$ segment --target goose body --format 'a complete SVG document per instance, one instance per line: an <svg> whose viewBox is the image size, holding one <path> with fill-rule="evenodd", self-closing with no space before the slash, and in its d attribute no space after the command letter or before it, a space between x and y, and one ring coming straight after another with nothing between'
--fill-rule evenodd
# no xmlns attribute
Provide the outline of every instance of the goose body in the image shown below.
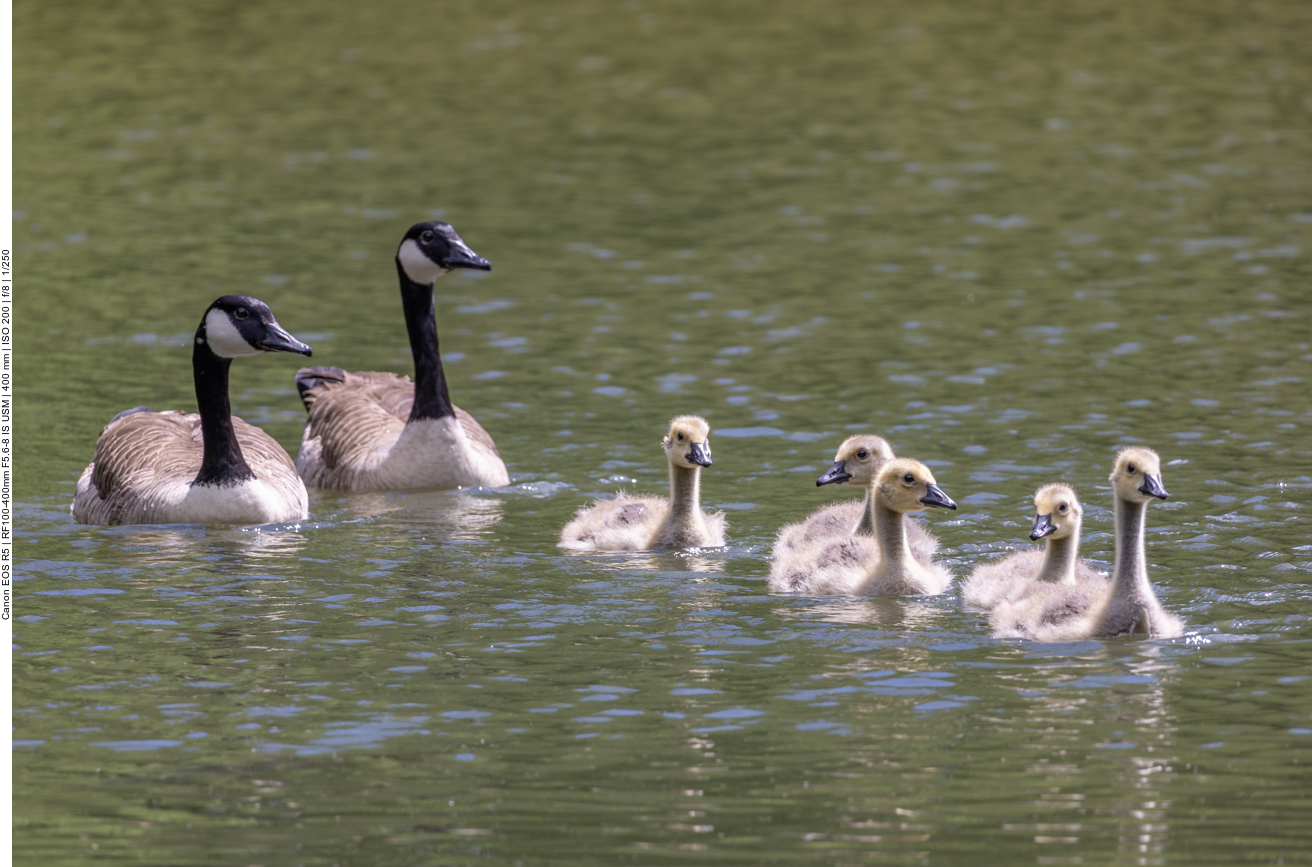
<svg viewBox="0 0 1312 867"><path fill-rule="evenodd" d="M1045 597L1043 605L1053 609L1049 616L1057 616L1058 611L1082 611L1108 587L1108 578L1079 557L1080 529L1083 511L1075 491L1067 485L1055 484L1041 487L1034 496L1036 515L1030 537L1033 542L1047 538L1045 550L1032 549L1014 552L998 560L977 567L962 584L962 597L966 604L975 608L992 609L1000 603L1023 597Z"/></svg>
<svg viewBox="0 0 1312 867"><path fill-rule="evenodd" d="M308 414L296 466L307 485L342 491L362 491L509 485L509 476L492 438L471 415L452 404L438 347L433 286L437 278L456 268L491 270L491 264L471 251L447 223L429 222L413 225L401 242L395 259L416 374L415 380L387 372L349 372L333 367L304 368L295 380Z"/></svg>
<svg viewBox="0 0 1312 867"><path fill-rule="evenodd" d="M584 551L630 551L700 547L719 547L725 545L725 513L706 514L700 507L700 473L702 468L710 466L709 425L699 416L681 416L673 419L662 445L669 465L671 494L669 498L647 495L623 495L585 507L561 531L560 547Z"/></svg>
<svg viewBox="0 0 1312 867"><path fill-rule="evenodd" d="M193 370L200 413L156 412L142 406L120 413L101 431L93 461L80 476L71 510L78 523L103 525L180 523L257 524L301 521L308 517L308 495L289 456L275 440L260 429L230 415L228 375L232 358L276 350L307 355L312 351L281 328L265 304L248 296L223 296L208 309L196 333L193 351Z"/></svg>
<svg viewBox="0 0 1312 867"><path fill-rule="evenodd" d="M872 485L881 467L895 456L888 442L879 436L866 434L850 437L841 444L830 467L816 481L817 487L832 484L846 484L867 488L864 501L843 501L820 508L802 522L786 525L777 533L772 552L773 563L784 560L787 556L822 541L852 535L873 536L874 530ZM938 541L919 523L908 518L905 522L908 543L913 557L923 564L931 563Z"/></svg>
<svg viewBox="0 0 1312 867"><path fill-rule="evenodd" d="M873 535L854 534L829 538L802 549L789 552L773 561L769 582L772 590L820 595L862 595L875 596L936 595L947 588L952 576L941 564L934 562L923 564L914 557L908 543L906 513L933 507L956 509L956 505L937 485L928 467L917 461L897 457L886 463L879 472L872 489Z"/></svg>
<svg viewBox="0 0 1312 867"><path fill-rule="evenodd" d="M1111 474L1115 522L1115 564L1110 582L1101 586L1086 584L1082 593L1048 584L997 604L989 620L997 637L1017 637L1048 641L1101 639L1132 635L1155 638L1178 637L1183 631L1183 621L1162 608L1148 580L1144 534L1147 505L1154 499L1166 499L1168 495L1161 481L1160 458L1148 448L1132 447L1120 451Z"/></svg>

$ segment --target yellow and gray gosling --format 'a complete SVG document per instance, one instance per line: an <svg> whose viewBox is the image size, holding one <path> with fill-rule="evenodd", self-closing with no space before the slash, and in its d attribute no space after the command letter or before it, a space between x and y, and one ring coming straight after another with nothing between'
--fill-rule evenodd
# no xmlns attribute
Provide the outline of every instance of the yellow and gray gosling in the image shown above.
<svg viewBox="0 0 1312 867"><path fill-rule="evenodd" d="M917 461L905 458L895 458L884 465L877 476L873 491L874 536L852 535L845 538L833 538L787 554L775 562L769 577L772 590L817 595L857 595L880 596L935 595L943 592L951 581L952 575L939 563L922 564L913 557L907 541L905 514L930 508L956 509L956 505L937 485L928 467Z"/></svg>
<svg viewBox="0 0 1312 867"><path fill-rule="evenodd" d="M1066 484L1051 484L1039 488L1034 495L1035 517L1029 538L1033 541L1047 538L1046 549L1033 548L1012 553L998 560L977 567L962 583L962 597L966 604L975 608L992 609L1001 602L1015 600L1021 597L1045 597L1045 607L1054 611L1082 611L1107 588L1109 578L1079 558L1080 532L1083 510L1075 491Z"/></svg>
<svg viewBox="0 0 1312 867"><path fill-rule="evenodd" d="M301 521L308 517L308 494L287 452L264 431L231 416L228 387L232 359L279 351L311 356L311 348L282 329L265 303L249 296L225 295L208 307L194 337L192 366L199 413L156 412L142 406L120 412L100 433L93 461L80 476L71 510L77 523L101 525L195 523L218 524L263 524Z"/></svg>
<svg viewBox="0 0 1312 867"><path fill-rule="evenodd" d="M1130 635L1158 638L1178 637L1183 632L1183 621L1163 609L1149 582L1144 538L1147 507L1154 499L1167 500L1168 494L1162 483L1160 459L1153 450L1141 447L1127 447L1118 454L1111 476L1115 521L1115 563L1110 583L1084 606L1070 606L1061 598L1036 594L997 604L989 620L995 636L1031 638L1043 641L1064 641L1109 638Z"/></svg>
<svg viewBox="0 0 1312 867"><path fill-rule="evenodd" d="M700 474L702 468L712 466L708 423L698 415L674 417L661 444L669 466L670 498L645 495L624 495L583 508L561 531L560 547L585 551L630 551L724 546L726 523L724 513L705 514L700 507Z"/></svg>
<svg viewBox="0 0 1312 867"><path fill-rule="evenodd" d="M426 222L412 226L401 241L395 260L415 371L415 381L389 372L349 372L337 367L313 367L299 370L295 380L308 414L296 466L308 485L341 491L367 491L509 485L509 475L492 438L472 416L452 403L439 350L435 315L434 284L438 278L457 268L490 271L492 265L469 248L447 222Z"/></svg>
<svg viewBox="0 0 1312 867"><path fill-rule="evenodd" d="M791 552L805 548L820 541L856 534L874 536L873 497L872 488L879 471L886 462L895 458L890 443L877 435L863 434L850 437L842 443L835 454L833 464L816 481L817 487L832 484L846 484L867 489L863 502L841 501L820 508L802 522L785 525L776 536L772 552L773 560L777 562ZM923 564L930 563L938 545L937 541L920 523L907 519L908 543L914 558Z"/></svg>

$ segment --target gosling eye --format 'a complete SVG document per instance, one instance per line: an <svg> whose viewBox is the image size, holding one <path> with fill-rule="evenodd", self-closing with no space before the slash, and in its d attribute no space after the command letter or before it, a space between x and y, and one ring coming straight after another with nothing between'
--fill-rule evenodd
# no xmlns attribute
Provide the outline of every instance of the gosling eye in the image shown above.
<svg viewBox="0 0 1312 867"><path fill-rule="evenodd" d="M859 459L864 460L869 457L869 451L863 448L857 451L856 455Z"/></svg>
<svg viewBox="0 0 1312 867"><path fill-rule="evenodd" d="M233 313L234 318L241 320L247 319L249 315L249 311L244 307L238 307Z"/></svg>
<svg viewBox="0 0 1312 867"><path fill-rule="evenodd" d="M1134 463L1130 463L1127 467L1127 471L1132 475L1137 472L1136 467Z"/></svg>
<svg viewBox="0 0 1312 867"><path fill-rule="evenodd" d="M914 475L910 473L906 473L903 477L904 483L909 484L914 483L915 479Z"/></svg>
<svg viewBox="0 0 1312 867"><path fill-rule="evenodd" d="M434 239L434 233L430 230L426 230L421 234L420 239L421 241L426 244L432 243Z"/></svg>
<svg viewBox="0 0 1312 867"><path fill-rule="evenodd" d="M1068 510L1068 505L1065 503L1061 503L1058 510L1062 513L1066 513Z"/></svg>
<svg viewBox="0 0 1312 867"><path fill-rule="evenodd" d="M677 433L677 439L682 442L685 438L683 433Z"/></svg>

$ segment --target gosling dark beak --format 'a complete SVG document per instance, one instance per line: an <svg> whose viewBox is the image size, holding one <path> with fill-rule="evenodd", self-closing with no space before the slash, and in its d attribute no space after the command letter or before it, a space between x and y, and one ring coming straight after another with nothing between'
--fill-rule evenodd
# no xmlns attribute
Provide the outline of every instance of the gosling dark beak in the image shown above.
<svg viewBox="0 0 1312 867"><path fill-rule="evenodd" d="M1033 528L1029 536L1032 541L1036 541L1050 535L1056 531L1056 527L1051 520L1051 514L1046 515L1037 515L1034 520Z"/></svg>
<svg viewBox="0 0 1312 867"><path fill-rule="evenodd" d="M1168 499L1169 495L1162 483L1160 475L1148 474L1144 474L1145 482L1138 490L1142 493L1163 500Z"/></svg>
<svg viewBox="0 0 1312 867"><path fill-rule="evenodd" d="M840 460L834 462L816 481L816 487L838 483L844 483L853 477L845 471L845 461Z"/></svg>
<svg viewBox="0 0 1312 867"><path fill-rule="evenodd" d="M450 241L450 252L443 260L441 264L448 269L462 268L486 271L492 270L492 266L489 261L479 256L460 240Z"/></svg>
<svg viewBox="0 0 1312 867"><path fill-rule="evenodd" d="M933 507L938 507L947 508L953 510L957 510L957 504L950 498L946 495L944 491L935 484L931 483L927 485L927 491L926 496L920 499L920 503Z"/></svg>
<svg viewBox="0 0 1312 867"><path fill-rule="evenodd" d="M276 322L265 322L266 335L259 348L267 351L286 352L298 354L308 357L312 355L312 348L296 339Z"/></svg>
<svg viewBox="0 0 1312 867"><path fill-rule="evenodd" d="M710 467L712 462L708 445L704 443L699 443L693 442L690 447L690 452L686 455L686 459L703 467Z"/></svg>

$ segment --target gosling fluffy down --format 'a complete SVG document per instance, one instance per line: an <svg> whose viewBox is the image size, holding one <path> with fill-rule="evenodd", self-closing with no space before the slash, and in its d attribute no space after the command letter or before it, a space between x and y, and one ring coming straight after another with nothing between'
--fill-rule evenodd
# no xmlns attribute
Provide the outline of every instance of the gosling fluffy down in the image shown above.
<svg viewBox="0 0 1312 867"><path fill-rule="evenodd" d="M937 485L928 467L914 459L896 458L881 468L874 486L874 536L855 535L825 540L799 551L790 552L775 562L770 578L771 590L817 595L859 595L876 596L935 595L943 592L951 582L952 575L939 563L920 564L912 555L907 542L905 514L935 507L956 509L956 505Z"/></svg>
<svg viewBox="0 0 1312 867"><path fill-rule="evenodd" d="M850 437L841 444L835 455L833 464L816 481L817 487L832 484L846 484L867 489L863 501L842 501L820 508L802 522L785 525L777 534L772 551L773 562L778 562L789 554L808 547L821 541L853 535L874 535L872 486L882 466L895 456L889 443L877 435L863 434ZM913 557L922 564L930 563L938 546L938 540L918 522L908 519L906 525L908 543Z"/></svg>
<svg viewBox="0 0 1312 867"><path fill-rule="evenodd" d="M1077 595L1043 588L997 604L989 620L995 636L1029 638L1044 641L1061 641L1101 639L1132 635L1154 638L1174 638L1183 633L1183 621L1162 608L1148 580L1144 533L1148 503L1169 497L1162 483L1160 460L1154 450L1133 446L1119 452L1110 477L1115 511L1115 564L1111 579L1100 591L1091 583L1082 586L1089 588L1087 605Z"/></svg>
<svg viewBox="0 0 1312 867"><path fill-rule="evenodd" d="M719 547L724 545L726 524L724 513L705 514L700 507L700 473L702 468L712 466L708 423L698 415L678 416L671 421L662 445L669 467L670 498L647 495L624 495L586 507L563 528L559 545L565 548L584 551L632 551L697 547Z"/></svg>

